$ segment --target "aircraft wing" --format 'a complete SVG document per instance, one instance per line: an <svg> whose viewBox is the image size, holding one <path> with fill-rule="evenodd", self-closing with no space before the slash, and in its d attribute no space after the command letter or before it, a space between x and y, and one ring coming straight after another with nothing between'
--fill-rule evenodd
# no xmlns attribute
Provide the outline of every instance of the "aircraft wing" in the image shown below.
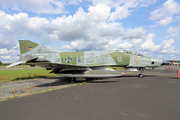
<svg viewBox="0 0 180 120"><path fill-rule="evenodd" d="M112 69L108 68L105 67L105 65L101 66L86 66L78 65L64 64L56 63L40 62L31 62L27 64L34 65L35 65L43 67L47 69L48 70L53 70L49 73L54 73L60 76L76 78L103 78L118 77L124 75L124 73L118 72Z"/></svg>
<svg viewBox="0 0 180 120"><path fill-rule="evenodd" d="M89 66L76 65L66 64L57 63L43 62L30 62L27 64L34 65L35 65L46 68L46 69L50 68L49 69L53 68L51 69L58 68L63 68L61 69L66 68L88 68Z"/></svg>

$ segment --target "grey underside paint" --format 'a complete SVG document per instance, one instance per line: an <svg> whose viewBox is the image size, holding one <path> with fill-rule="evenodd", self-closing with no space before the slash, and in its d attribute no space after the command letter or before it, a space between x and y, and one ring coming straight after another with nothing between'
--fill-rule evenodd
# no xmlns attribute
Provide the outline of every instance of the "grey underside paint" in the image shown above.
<svg viewBox="0 0 180 120"><path fill-rule="evenodd" d="M122 74L121 74L117 75L119 74L115 75L114 74L102 75L103 74L95 75L90 75L76 74L57 74L57 75L65 77L76 78L80 77L89 78L105 78L118 77L122 76Z"/></svg>
<svg viewBox="0 0 180 120"><path fill-rule="evenodd" d="M77 70L74 75L73 73L75 72L73 72L65 74L63 73L64 74L60 73L56 74L61 76L68 77L76 77L74 78L78 77L93 78L102 78L117 77L122 76L122 73L112 70L107 70L103 69L105 70L89 70L82 72L78 74Z"/></svg>

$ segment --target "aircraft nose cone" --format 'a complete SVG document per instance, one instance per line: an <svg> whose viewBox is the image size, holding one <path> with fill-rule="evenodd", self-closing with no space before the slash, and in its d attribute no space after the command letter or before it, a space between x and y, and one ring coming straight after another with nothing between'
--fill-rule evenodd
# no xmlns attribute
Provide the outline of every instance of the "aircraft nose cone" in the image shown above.
<svg viewBox="0 0 180 120"><path fill-rule="evenodd" d="M122 72L122 75L124 75L126 74Z"/></svg>
<svg viewBox="0 0 180 120"><path fill-rule="evenodd" d="M161 60L163 61L162 64L163 65L169 65L171 63L165 60Z"/></svg>

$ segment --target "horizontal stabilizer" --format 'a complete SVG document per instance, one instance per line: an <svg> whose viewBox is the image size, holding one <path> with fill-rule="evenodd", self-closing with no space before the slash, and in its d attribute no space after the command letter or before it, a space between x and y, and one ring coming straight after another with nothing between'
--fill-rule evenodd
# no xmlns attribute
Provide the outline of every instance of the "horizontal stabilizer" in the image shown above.
<svg viewBox="0 0 180 120"><path fill-rule="evenodd" d="M6 67L7 68L18 65L24 63L26 63L26 61L19 61L15 62Z"/></svg>
<svg viewBox="0 0 180 120"><path fill-rule="evenodd" d="M36 58L32 58L26 59L21 60L21 59L13 63L6 67L7 68L21 64L25 63L32 60L37 59L37 56Z"/></svg>
<svg viewBox="0 0 180 120"><path fill-rule="evenodd" d="M26 61L17 61L19 62L15 62L11 64L6 67L7 68L18 65L24 63L26 63Z"/></svg>

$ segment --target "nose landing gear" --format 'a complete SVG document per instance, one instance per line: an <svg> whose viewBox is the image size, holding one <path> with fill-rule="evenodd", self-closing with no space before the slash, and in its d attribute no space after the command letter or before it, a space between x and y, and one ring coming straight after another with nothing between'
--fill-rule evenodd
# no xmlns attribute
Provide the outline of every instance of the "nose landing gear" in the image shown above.
<svg viewBox="0 0 180 120"><path fill-rule="evenodd" d="M145 76L141 73L146 72L145 68L141 68L139 69L140 71L140 75L139 73L138 77L143 78Z"/></svg>

